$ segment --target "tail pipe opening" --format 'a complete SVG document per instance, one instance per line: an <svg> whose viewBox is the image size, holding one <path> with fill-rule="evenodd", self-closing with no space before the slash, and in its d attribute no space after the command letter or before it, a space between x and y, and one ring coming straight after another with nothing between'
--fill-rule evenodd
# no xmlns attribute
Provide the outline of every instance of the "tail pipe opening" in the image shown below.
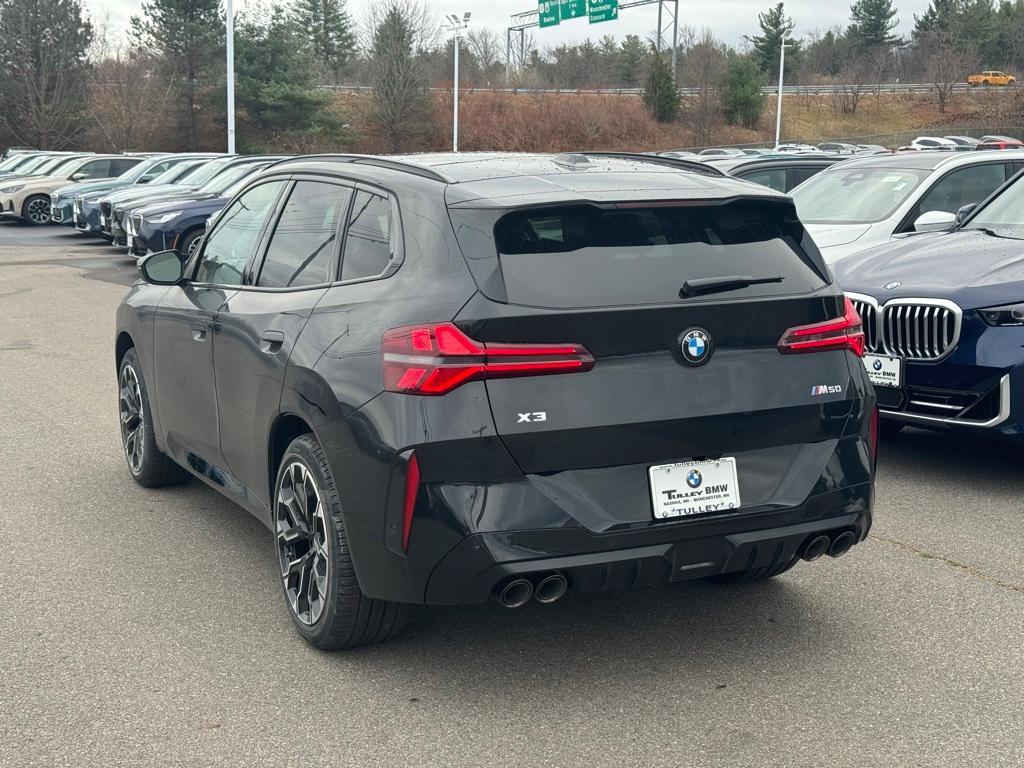
<svg viewBox="0 0 1024 768"><path fill-rule="evenodd" d="M532 583L528 580L524 578L516 578L507 582L497 591L496 596L497 600L505 607L510 609L519 608L528 603L534 593L534 588Z"/></svg>
<svg viewBox="0 0 1024 768"><path fill-rule="evenodd" d="M818 559L828 552L830 547L831 542L829 536L822 534L810 537L805 543L799 556L806 561L813 561Z"/></svg>
<svg viewBox="0 0 1024 768"><path fill-rule="evenodd" d="M853 546L856 542L855 534L851 531L844 531L833 537L828 553L832 557L837 558L847 553Z"/></svg>
<svg viewBox="0 0 1024 768"><path fill-rule="evenodd" d="M543 604L550 604L555 602L561 598L566 592L568 587L568 582L565 576L559 573L552 573L541 579L537 584L534 594L536 601Z"/></svg>

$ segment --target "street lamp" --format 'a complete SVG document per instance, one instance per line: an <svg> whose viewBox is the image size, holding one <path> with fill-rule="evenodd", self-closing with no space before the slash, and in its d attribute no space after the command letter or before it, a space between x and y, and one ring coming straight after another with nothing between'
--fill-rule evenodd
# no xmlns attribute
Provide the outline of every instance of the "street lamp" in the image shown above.
<svg viewBox="0 0 1024 768"><path fill-rule="evenodd" d="M778 150L780 143L782 103L784 74L785 51L787 47L794 47L791 45L787 45L787 41L784 37L780 45L780 54L779 77L777 99L776 134L775 137L775 149Z"/></svg>
<svg viewBox="0 0 1024 768"><path fill-rule="evenodd" d="M461 19L455 14L449 14L445 17L449 25L445 29L453 32L454 40L453 110L453 152L458 152L459 106L458 102L459 88L459 50L460 32L468 27L471 12L466 11Z"/></svg>
<svg viewBox="0 0 1024 768"><path fill-rule="evenodd" d="M226 69L227 103L226 107L227 115L227 151L230 155L235 153L235 104L234 81L234 38L233 5L232 0L226 0L225 6L226 20Z"/></svg>

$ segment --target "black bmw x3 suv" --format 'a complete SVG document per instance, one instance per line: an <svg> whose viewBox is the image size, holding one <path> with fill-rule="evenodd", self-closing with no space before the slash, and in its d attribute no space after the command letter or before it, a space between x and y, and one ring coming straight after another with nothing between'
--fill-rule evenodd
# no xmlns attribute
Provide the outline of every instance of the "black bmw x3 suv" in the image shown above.
<svg viewBox="0 0 1024 768"><path fill-rule="evenodd" d="M122 442L132 476L143 486L170 484L196 475L257 516L272 530L286 605L299 632L318 648L339 648L385 640L402 629L408 604L470 604L493 597L509 607L557 601L563 594L642 586L703 577L743 582L781 574L800 560L844 553L870 529L877 428L874 394L860 360L865 345L859 318L835 283L787 197L689 162L642 156L463 154L384 157L324 156L292 159L269 166L226 206L195 253L184 264L175 252L151 253L118 311L116 345Z"/></svg>

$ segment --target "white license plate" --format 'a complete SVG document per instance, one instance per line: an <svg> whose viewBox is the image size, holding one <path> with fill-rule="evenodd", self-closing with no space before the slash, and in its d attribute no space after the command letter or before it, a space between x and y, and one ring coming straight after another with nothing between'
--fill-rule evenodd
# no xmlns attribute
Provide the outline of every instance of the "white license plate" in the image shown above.
<svg viewBox="0 0 1024 768"><path fill-rule="evenodd" d="M863 362L871 383L877 386L897 388L902 387L902 358L883 355L873 355L869 354L864 356Z"/></svg>
<svg viewBox="0 0 1024 768"><path fill-rule="evenodd" d="M735 510L740 507L736 462L733 457L713 460L650 466L649 473L654 515L655 519L661 519Z"/></svg>

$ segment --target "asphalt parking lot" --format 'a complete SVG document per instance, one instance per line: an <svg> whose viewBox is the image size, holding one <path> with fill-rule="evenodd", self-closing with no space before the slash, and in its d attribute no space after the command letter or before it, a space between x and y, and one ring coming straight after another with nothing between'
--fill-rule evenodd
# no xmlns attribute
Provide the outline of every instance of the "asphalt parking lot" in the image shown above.
<svg viewBox="0 0 1024 768"><path fill-rule="evenodd" d="M128 476L119 442L113 350L114 309L135 274L134 264L104 245L78 239L69 230L0 224L0 688L0 764L24 766L203 765L472 766L733 766L1022 765L1024 749L1024 449L913 430L882 443L875 526L868 541L843 558L801 565L770 583L736 588L697 583L636 592L568 598L554 606L507 611L495 605L420 610L397 643L327 655L309 648L292 629L282 603L269 534L257 521L200 483L159 491L142 490Z"/></svg>

